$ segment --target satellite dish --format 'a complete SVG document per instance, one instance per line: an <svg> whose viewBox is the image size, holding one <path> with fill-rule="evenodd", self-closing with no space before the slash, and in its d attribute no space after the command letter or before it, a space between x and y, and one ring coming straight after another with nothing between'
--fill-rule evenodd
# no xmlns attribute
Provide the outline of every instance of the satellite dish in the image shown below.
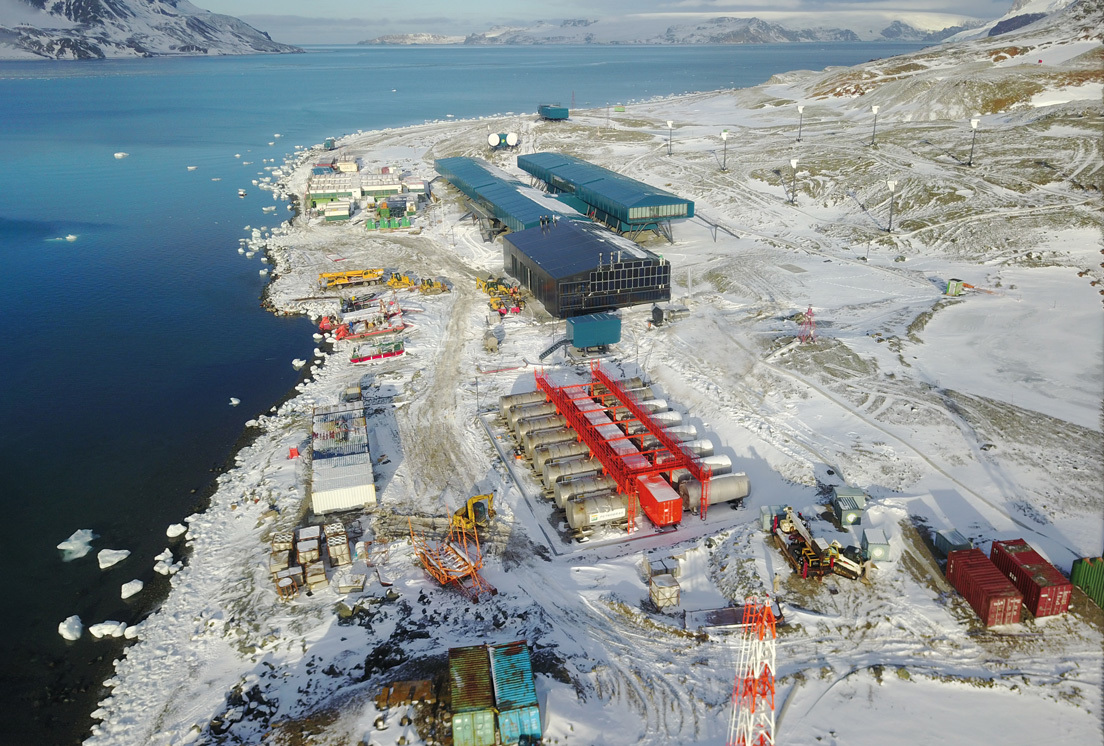
<svg viewBox="0 0 1104 746"><path fill-rule="evenodd" d="M493 133L487 136L487 142L490 147L495 148L499 147L500 139L500 135Z"/></svg>
<svg viewBox="0 0 1104 746"><path fill-rule="evenodd" d="M506 134L506 142L507 146L512 147L516 147L519 142L519 135L515 132L511 132Z"/></svg>

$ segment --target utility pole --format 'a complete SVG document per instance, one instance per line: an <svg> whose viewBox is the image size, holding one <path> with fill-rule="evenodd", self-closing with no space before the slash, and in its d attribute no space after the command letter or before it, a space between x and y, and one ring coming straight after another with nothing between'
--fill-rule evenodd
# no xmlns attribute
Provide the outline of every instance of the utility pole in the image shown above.
<svg viewBox="0 0 1104 746"><path fill-rule="evenodd" d="M666 123L668 127L669 131L669 136L667 150L667 154L670 156L672 153L673 122L674 121L669 120Z"/></svg>
<svg viewBox="0 0 1104 746"><path fill-rule="evenodd" d="M877 118L880 107L879 105L872 105L871 110L874 116L873 128L871 141L871 145L875 145L876 132Z"/></svg>
<svg viewBox="0 0 1104 746"><path fill-rule="evenodd" d="M723 142L723 155L721 171L723 172L727 171L726 165L727 161L727 140L729 135L728 130L722 130L720 135Z"/></svg>
<svg viewBox="0 0 1104 746"><path fill-rule="evenodd" d="M803 117L804 105L798 105L797 109L799 113L799 128L797 138L797 142L801 142L802 138L802 131Z"/></svg>
<svg viewBox="0 0 1104 746"><path fill-rule="evenodd" d="M898 183L894 180L887 180L886 184L891 194L889 221L887 232L891 233L893 225L893 216L894 208L895 190Z"/></svg>
<svg viewBox="0 0 1104 746"><path fill-rule="evenodd" d="M972 167L972 162L976 140L977 129L979 124L979 119L974 118L969 121L973 132L971 143L970 153L967 166Z"/></svg>
<svg viewBox="0 0 1104 746"><path fill-rule="evenodd" d="M790 162L792 173L792 177L790 193L790 204L796 204L796 168L799 161L797 158L792 158Z"/></svg>

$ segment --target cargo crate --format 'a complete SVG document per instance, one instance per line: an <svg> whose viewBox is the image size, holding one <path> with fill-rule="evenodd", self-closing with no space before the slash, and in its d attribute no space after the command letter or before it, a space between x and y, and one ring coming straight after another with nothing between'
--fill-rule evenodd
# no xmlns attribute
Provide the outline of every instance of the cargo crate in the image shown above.
<svg viewBox="0 0 1104 746"><path fill-rule="evenodd" d="M1023 595L979 549L952 551L948 556L946 577L971 606L987 627L1016 623L1020 621Z"/></svg>
<svg viewBox="0 0 1104 746"><path fill-rule="evenodd" d="M998 569L1008 577L1024 597L1024 603L1034 616L1039 617L1067 613L1072 592L1072 584L1059 571L1022 539L992 542L990 559Z"/></svg>
<svg viewBox="0 0 1104 746"><path fill-rule="evenodd" d="M1072 568L1071 578L1072 584L1082 589L1090 599L1100 607L1104 608L1104 558L1081 558L1074 561Z"/></svg>

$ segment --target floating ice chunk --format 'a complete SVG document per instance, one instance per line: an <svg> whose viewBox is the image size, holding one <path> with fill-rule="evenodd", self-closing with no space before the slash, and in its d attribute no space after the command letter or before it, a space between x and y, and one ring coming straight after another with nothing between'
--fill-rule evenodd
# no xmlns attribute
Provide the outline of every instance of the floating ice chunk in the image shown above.
<svg viewBox="0 0 1104 746"><path fill-rule="evenodd" d="M124 637L127 639L136 639L138 635L138 629L135 625L127 626L124 632Z"/></svg>
<svg viewBox="0 0 1104 746"><path fill-rule="evenodd" d="M187 527L184 525L179 523L175 523L166 528L166 535L171 539L176 538L183 534L187 531Z"/></svg>
<svg viewBox="0 0 1104 746"><path fill-rule="evenodd" d="M279 133L275 133L273 136L276 138L279 138L283 136Z"/></svg>
<svg viewBox="0 0 1104 746"><path fill-rule="evenodd" d="M314 333L312 336L315 342L320 342L324 339L324 335L323 335L319 333Z"/></svg>
<svg viewBox="0 0 1104 746"><path fill-rule="evenodd" d="M292 362L292 366L295 370L299 370L306 365L307 361L299 358L295 358Z"/></svg>
<svg viewBox="0 0 1104 746"><path fill-rule="evenodd" d="M243 254L245 253L245 249L243 247L239 247L237 250L239 254Z"/></svg>
<svg viewBox="0 0 1104 746"><path fill-rule="evenodd" d="M122 585L121 590L121 598L124 599L130 598L143 590L144 585L143 581L136 579Z"/></svg>
<svg viewBox="0 0 1104 746"><path fill-rule="evenodd" d="M234 157L239 159L241 158L241 154L240 153L236 153L234 156Z"/></svg>
<svg viewBox="0 0 1104 746"><path fill-rule="evenodd" d="M120 151L113 154L116 159L124 159L128 157L130 153Z"/></svg>
<svg viewBox="0 0 1104 746"><path fill-rule="evenodd" d="M221 181L221 177L215 177L211 179L211 181L216 182Z"/></svg>
<svg viewBox="0 0 1104 746"><path fill-rule="evenodd" d="M89 626L88 630L95 638L102 638L106 636L113 637L122 637L125 633L127 627L126 623L111 620Z"/></svg>
<svg viewBox="0 0 1104 746"><path fill-rule="evenodd" d="M190 171L195 171L197 168L197 166L187 166L187 170Z"/></svg>
<svg viewBox="0 0 1104 746"><path fill-rule="evenodd" d="M80 638L83 632L83 625L78 615L72 615L58 625L58 632L65 640L74 641Z"/></svg>
<svg viewBox="0 0 1104 746"><path fill-rule="evenodd" d="M260 269L259 271L259 275L266 275L268 274L268 270L266 269Z"/></svg>
<svg viewBox="0 0 1104 746"><path fill-rule="evenodd" d="M128 550L122 550L104 549L98 553L97 558L100 569L106 569L120 562L128 557L132 553Z"/></svg>
<svg viewBox="0 0 1104 746"><path fill-rule="evenodd" d="M172 574L171 568L173 564L173 555L171 550L167 548L155 557L156 562L154 567L154 571L165 576Z"/></svg>
<svg viewBox="0 0 1104 746"><path fill-rule="evenodd" d="M91 550L91 542L95 538L95 534L89 529L80 529L75 532L66 540L58 544L57 548L62 551L63 555L62 557L63 561L70 561L85 556Z"/></svg>
<svg viewBox="0 0 1104 746"><path fill-rule="evenodd" d="M245 255L246 255L246 258L251 258L255 255L255 251L247 251Z"/></svg>
<svg viewBox="0 0 1104 746"><path fill-rule="evenodd" d="M67 234L65 238L66 241L72 242L77 240L78 236L75 234Z"/></svg>
<svg viewBox="0 0 1104 746"><path fill-rule="evenodd" d="M235 407L239 405L241 400L235 397L231 397L229 402L230 406Z"/></svg>

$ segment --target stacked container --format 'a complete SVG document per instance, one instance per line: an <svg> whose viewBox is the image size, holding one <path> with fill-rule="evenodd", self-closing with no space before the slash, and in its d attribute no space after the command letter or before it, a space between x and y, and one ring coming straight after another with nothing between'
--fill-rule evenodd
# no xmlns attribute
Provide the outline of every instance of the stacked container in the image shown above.
<svg viewBox="0 0 1104 746"><path fill-rule="evenodd" d="M979 549L950 551L948 558L946 576L951 585L962 594L987 627L1020 622L1023 595Z"/></svg>
<svg viewBox="0 0 1104 746"><path fill-rule="evenodd" d="M490 663L485 646L472 646L449 649L449 672L451 688L452 735L454 746L494 746L496 739L494 716L494 696Z"/></svg>
<svg viewBox="0 0 1104 746"><path fill-rule="evenodd" d="M1035 617L1049 616L1067 612L1072 592L1072 584L1052 565L1040 555L1022 539L992 542L990 558L996 567L1008 577L1023 595L1025 604Z"/></svg>
<svg viewBox="0 0 1104 746"><path fill-rule="evenodd" d="M522 742L533 743L539 742L542 736L540 717L531 666L530 652L524 640L511 643L488 647L501 743L506 746Z"/></svg>
<svg viewBox="0 0 1104 746"><path fill-rule="evenodd" d="M1071 578L1072 584L1080 588L1099 606L1104 607L1104 558L1083 558L1075 560L1072 566Z"/></svg>

